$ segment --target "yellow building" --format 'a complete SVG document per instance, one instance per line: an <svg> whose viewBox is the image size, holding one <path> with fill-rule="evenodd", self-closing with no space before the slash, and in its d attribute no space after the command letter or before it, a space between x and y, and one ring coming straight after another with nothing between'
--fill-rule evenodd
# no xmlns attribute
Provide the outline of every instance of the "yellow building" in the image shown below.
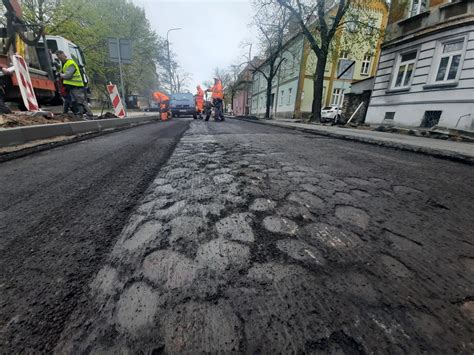
<svg viewBox="0 0 474 355"><path fill-rule="evenodd" d="M382 38L378 35L385 30L388 18L388 6L386 2L382 0L368 0L366 7L363 11L366 18L371 22L369 27L373 28L374 38L381 38L370 42L353 44L359 40L351 41L352 32L350 26L347 26L336 35L333 45L333 55L329 59L326 68L326 74L324 83L323 98L323 106L338 105L342 105L344 94L350 91L351 85L354 82L366 79L376 74L377 66L380 56ZM317 60L315 55L305 39L304 53L302 57L298 93L300 100L300 107L295 107L295 118L307 118L311 113L313 98L313 75ZM345 65L355 60L355 64L341 79L337 79L338 74Z"/></svg>
<svg viewBox="0 0 474 355"><path fill-rule="evenodd" d="M385 0L364 0L365 7L357 9L352 15L357 14L360 22L369 23L373 33L374 41L366 41L371 36L357 34L348 21L347 26L336 34L333 45L332 55L328 60L324 85L323 100L323 106L342 104L344 93L349 91L353 82L359 81L375 75L380 54L381 39L380 32L384 31L387 23L388 15L388 7ZM308 42L301 32L289 38L280 56L286 59L272 82L270 117L281 118L308 118L312 112L313 92L313 77L317 59ZM251 115L264 117L266 106L266 80L260 72L255 71L252 80ZM336 79L342 67L354 61L355 65L340 79ZM267 64L264 60L260 66L261 70L265 71ZM365 40L353 40L356 35Z"/></svg>

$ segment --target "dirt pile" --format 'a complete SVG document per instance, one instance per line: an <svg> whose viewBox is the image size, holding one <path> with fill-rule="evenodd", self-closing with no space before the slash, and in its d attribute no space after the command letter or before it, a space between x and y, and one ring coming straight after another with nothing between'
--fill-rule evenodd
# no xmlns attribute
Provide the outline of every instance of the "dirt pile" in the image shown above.
<svg viewBox="0 0 474 355"><path fill-rule="evenodd" d="M0 128L7 128L27 126L34 125L38 125L58 123L71 122L83 120L80 118L78 118L73 115L65 114L57 114L52 118L48 118L41 116L33 116L22 113L14 113L10 114L4 114L0 115Z"/></svg>
<svg viewBox="0 0 474 355"><path fill-rule="evenodd" d="M103 119L112 119L117 118L119 117L114 114L110 112L107 112L97 117L96 119L100 120Z"/></svg>

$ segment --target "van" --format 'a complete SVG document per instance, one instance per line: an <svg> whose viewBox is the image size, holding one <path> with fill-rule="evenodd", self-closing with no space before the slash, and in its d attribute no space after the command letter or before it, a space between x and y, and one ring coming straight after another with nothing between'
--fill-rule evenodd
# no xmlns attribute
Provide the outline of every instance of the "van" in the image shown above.
<svg viewBox="0 0 474 355"><path fill-rule="evenodd" d="M179 117L182 115L189 115L193 116L195 113L195 102L193 94L189 93L177 93L171 94L170 103L170 110L173 117Z"/></svg>

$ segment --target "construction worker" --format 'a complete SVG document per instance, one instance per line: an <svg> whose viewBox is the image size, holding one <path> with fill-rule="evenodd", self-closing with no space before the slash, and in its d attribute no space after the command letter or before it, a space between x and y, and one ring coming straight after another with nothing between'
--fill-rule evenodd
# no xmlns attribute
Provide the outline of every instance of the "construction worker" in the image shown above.
<svg viewBox="0 0 474 355"><path fill-rule="evenodd" d="M219 78L214 78L214 84L211 88L206 91L208 91L212 92L212 98L213 104L215 108L215 120L218 121L223 121L225 120L223 112L223 106L224 92L221 80L217 79Z"/></svg>
<svg viewBox="0 0 474 355"><path fill-rule="evenodd" d="M161 120L164 121L168 120L169 110L169 106L170 98L165 94L161 92L158 91L153 93L153 98L160 106Z"/></svg>
<svg viewBox="0 0 474 355"><path fill-rule="evenodd" d="M204 92L201 88L200 85L197 85L196 90L197 88L197 93L195 96L196 109L196 113L194 118L196 119L198 116L199 114L199 119L202 119L202 115L204 107Z"/></svg>
<svg viewBox="0 0 474 355"><path fill-rule="evenodd" d="M84 81L79 66L73 59L69 59L63 51L60 50L56 52L57 58L61 61L62 65L61 72L59 76L62 80L65 89L64 102L64 113L67 113L70 106L74 114L81 114L80 106L84 109L87 116L92 118L93 114L88 105Z"/></svg>

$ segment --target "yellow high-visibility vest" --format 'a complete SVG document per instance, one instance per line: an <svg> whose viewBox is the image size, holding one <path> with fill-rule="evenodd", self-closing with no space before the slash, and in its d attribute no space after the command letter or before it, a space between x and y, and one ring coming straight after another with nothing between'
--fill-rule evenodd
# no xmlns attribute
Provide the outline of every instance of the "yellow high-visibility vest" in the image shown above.
<svg viewBox="0 0 474 355"><path fill-rule="evenodd" d="M79 67L74 60L70 59L65 62L62 69L62 73L65 74L70 66L73 65L76 69L72 78L70 79L64 79L63 82L64 85L68 85L80 87L84 87L84 83L80 71Z"/></svg>

